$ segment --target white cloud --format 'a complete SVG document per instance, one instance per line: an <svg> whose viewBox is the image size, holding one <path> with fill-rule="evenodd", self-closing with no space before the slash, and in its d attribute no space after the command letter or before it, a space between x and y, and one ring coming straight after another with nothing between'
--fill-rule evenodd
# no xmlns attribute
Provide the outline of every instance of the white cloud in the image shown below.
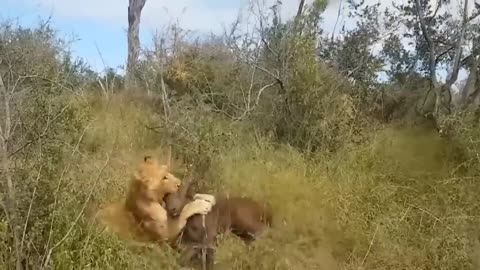
<svg viewBox="0 0 480 270"><path fill-rule="evenodd" d="M228 1L217 7L202 0L147 0L142 16L142 28L148 31L164 26L170 21L178 19L182 27L192 30L207 31L217 31L222 29L222 24L228 24L235 20L240 10L246 7L250 0L222 0ZM56 17L79 19L94 22L117 25L123 28L127 26L127 16L128 0L6 0L15 3L27 6L33 6ZM330 0L326 10L323 15L323 26L326 32L332 32L337 21L337 32L345 23L348 28L354 25L354 20L346 17L347 0ZM283 0L282 16L285 18L293 16L297 10L299 0ZM382 3L382 8L392 6L392 2L406 2L406 0L365 0L366 4ZM447 9L459 10L463 0L451 2ZM273 5L276 0L259 0L266 7ZM468 0L470 4L469 14L473 9L473 0ZM433 5L440 0L430 0ZM308 4L314 0L307 0ZM337 15L340 9L340 16Z"/></svg>
<svg viewBox="0 0 480 270"><path fill-rule="evenodd" d="M80 19L86 19L107 22L113 22L121 20L125 16L121 13L126 13L126 7L128 4L128 0L121 0L121 4L116 0L101 0L103 1L89 0L78 1L70 0L11 0L9 1L28 6L33 6L43 11L50 13L55 17L66 17Z"/></svg>
<svg viewBox="0 0 480 270"><path fill-rule="evenodd" d="M222 29L222 24L228 24L234 21L241 10L246 8L250 0L229 0L216 7L208 4L203 0L147 0L142 16L142 30L151 31L164 26L172 20L178 19L180 24L183 28L205 32L212 31L218 31ZM113 25L119 28L127 28L127 16L128 0L6 0L11 3L37 8L42 11L53 15L54 18L70 18L75 20L82 21ZM347 0L330 0L326 10L322 15L323 19L322 27L327 32L332 32L337 21L336 30L337 34L344 24L348 28L352 27L356 21L346 17L347 9ZM292 16L296 13L299 0L283 0L282 15L284 19ZM379 2L382 4L381 9L392 6L392 2L399 3L404 3L408 0L365 0L365 4L374 4ZM464 0L451 1L447 9L459 11ZM276 0L260 0L266 8L274 4ZM473 9L474 0L468 0L470 5L469 14ZM430 0L433 4L440 0ZM313 0L305 1L310 4ZM455 11L453 13L460 14Z"/></svg>
<svg viewBox="0 0 480 270"><path fill-rule="evenodd" d="M248 0L244 0L232 1L231 4L223 4L219 7L209 6L205 1L197 0L147 0L142 15L142 26L147 30L152 30L165 25L170 21L178 18L181 25L189 30L212 31L220 30L223 24L227 24L233 21L237 16L241 8L247 4ZM76 19L88 20L90 22L95 22L118 25L120 27L126 27L127 23L127 14L128 0L22 0L7 0L13 2L22 4L28 6L32 6L51 14L55 17L65 17ZM282 15L288 17L294 15L298 4L298 0L284 0L283 6ZM263 0L267 6L273 4L276 0ZM307 0L307 2L312 2L312 0Z"/></svg>
<svg viewBox="0 0 480 270"><path fill-rule="evenodd" d="M354 26L355 20L350 19L346 17L348 7L347 6L346 0L330 0L327 9L323 15L324 19L324 26L325 30L329 32L333 30L338 15L339 18L336 30L341 29L342 25L345 24L347 28ZM455 1L450 1L450 3L443 6L440 10L440 12L448 10L452 12L453 16L458 18L463 10L464 0L459 0ZM401 4L406 4L408 0L365 0L365 5L372 5L377 3L381 3L381 4L379 9L381 13L386 8L392 8L394 3L398 5ZM468 13L469 17L473 13L475 1L480 2L479 0L468 0ZM440 0L430 0L433 11ZM340 14L338 13L340 8Z"/></svg>

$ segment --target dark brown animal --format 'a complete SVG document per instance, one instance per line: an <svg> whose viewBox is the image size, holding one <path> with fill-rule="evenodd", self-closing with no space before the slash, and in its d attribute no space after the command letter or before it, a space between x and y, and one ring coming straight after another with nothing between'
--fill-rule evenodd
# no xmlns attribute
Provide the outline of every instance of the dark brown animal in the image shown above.
<svg viewBox="0 0 480 270"><path fill-rule="evenodd" d="M185 259L188 261L199 261L202 249L206 252L205 260L207 269L213 268L214 254L214 248L218 235L230 232L239 237L247 243L254 241L264 231L267 226L271 226L272 217L271 208L247 197L234 197L216 196L216 203L208 214L204 216L200 215L194 215L189 218L186 225L177 242L186 247ZM184 205L192 200L194 195L190 187L192 180L190 177L182 186L177 193L168 194L164 199L167 212L171 217L177 217L182 210Z"/></svg>

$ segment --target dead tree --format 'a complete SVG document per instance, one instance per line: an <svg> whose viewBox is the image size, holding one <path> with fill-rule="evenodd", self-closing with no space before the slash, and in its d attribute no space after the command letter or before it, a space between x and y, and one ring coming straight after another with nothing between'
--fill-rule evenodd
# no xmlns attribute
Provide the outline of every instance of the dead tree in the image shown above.
<svg viewBox="0 0 480 270"><path fill-rule="evenodd" d="M446 92L450 98L449 103L451 102L451 95L450 88L456 81L461 67L462 49L462 45L464 42L466 29L469 23L479 15L479 12L476 13L469 17L467 14L468 12L468 0L465 0L463 8L462 19L458 35L457 35L455 43L448 51L452 51L454 54L451 71L447 76L446 84L441 84L438 80L436 73L437 69L437 58L438 54L436 41L432 37L430 33L421 3L421 0L416 0L415 5L418 19L423 37L427 43L429 52L429 59L428 63L431 82L435 94L434 115L439 115L440 107L443 103L444 105L443 96ZM446 105L450 107L450 104Z"/></svg>
<svg viewBox="0 0 480 270"><path fill-rule="evenodd" d="M462 90L461 95L460 106L465 109L469 107L476 108L480 103L480 57L476 54L472 54L465 60L468 64L469 68L469 73L466 84Z"/></svg>
<svg viewBox="0 0 480 270"><path fill-rule="evenodd" d="M296 19L298 21L303 12L305 1L306 0L300 0L300 2L297 10Z"/></svg>
<svg viewBox="0 0 480 270"><path fill-rule="evenodd" d="M10 95L5 86L1 74L0 75L0 99L3 101L1 106L4 111L0 112L0 116L3 116L3 123L0 124L0 159L2 175L4 179L6 188L6 192L0 202L5 213L11 229L13 245L16 258L16 270L23 270L22 261L22 257L20 245L19 226L16 203L16 195L15 186L13 182L11 173L10 171L8 154L9 152L8 145L11 138L12 124L10 106Z"/></svg>
<svg viewBox="0 0 480 270"><path fill-rule="evenodd" d="M134 74L138 59L139 55L140 47L139 32L141 12L147 0L129 0L128 13L128 47L127 70L127 79L126 83L127 87L131 87L135 85Z"/></svg>

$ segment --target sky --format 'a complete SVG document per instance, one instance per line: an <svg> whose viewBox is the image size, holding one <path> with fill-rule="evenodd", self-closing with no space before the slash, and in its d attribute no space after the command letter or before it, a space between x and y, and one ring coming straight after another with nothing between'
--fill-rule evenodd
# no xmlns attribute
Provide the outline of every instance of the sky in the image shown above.
<svg viewBox="0 0 480 270"><path fill-rule="evenodd" d="M60 35L70 39L76 37L75 41L72 45L74 55L85 58L95 70L102 70L104 65L114 67L125 64L127 52L127 40L126 36L128 0L1 0L6 2L0 12L0 19L18 19L21 25L28 26L33 26L42 18L47 18L51 16L52 25L60 31ZM155 29L159 29L173 20L178 20L184 28L198 32L221 32L223 25L231 23L236 17L240 10L246 6L247 0L148 0L143 10L141 20L141 31L140 36L142 45L149 45ZM284 16L288 16L295 13L298 0L285 0ZM265 0L273 3L275 0Z"/></svg>
<svg viewBox="0 0 480 270"><path fill-rule="evenodd" d="M28 26L34 26L41 18L45 19L51 17L52 26L58 30L62 36L68 39L76 38L72 45L73 55L84 58L94 70L100 71L107 67L117 67L125 64L127 53L127 36L126 38L128 0L2 0L3 4L0 13L0 19L18 19L21 25ZM142 13L140 35L142 46L148 46L156 29L160 29L173 20L178 20L182 27L200 33L214 32L218 33L222 30L224 25L230 24L247 5L249 0L147 0ZM354 22L345 17L346 0L330 0L326 10L323 14L322 28L328 33L332 33L340 9L340 18L336 30L340 29L342 24L352 26ZM299 0L283 0L282 16L286 18L295 15ZM372 4L380 1L384 7L391 6L391 1L402 2L407 0L366 0L366 2ZM259 0L264 1L267 6L273 4L276 0ZM308 4L314 0L307 0ZM430 0L434 2L439 0Z"/></svg>
<svg viewBox="0 0 480 270"><path fill-rule="evenodd" d="M104 66L115 67L125 64L127 52L127 41L126 37L128 0L1 0L6 2L0 11L0 19L17 19L23 26L33 26L41 19L51 18L52 26L58 30L61 36L75 40L72 44L73 54L83 58L97 71L102 70ZM148 0L142 12L140 37L142 45L149 45L155 30L161 28L173 20L178 20L182 27L199 33L214 32L218 33L223 30L223 26L230 24L248 4L248 0ZM340 0L331 0L323 16L323 27L329 32L333 29L337 16ZM286 18L294 15L298 4L298 0L283 0L282 16ZM273 4L276 0L263 0L267 6ZM308 4L313 0L307 0Z"/></svg>

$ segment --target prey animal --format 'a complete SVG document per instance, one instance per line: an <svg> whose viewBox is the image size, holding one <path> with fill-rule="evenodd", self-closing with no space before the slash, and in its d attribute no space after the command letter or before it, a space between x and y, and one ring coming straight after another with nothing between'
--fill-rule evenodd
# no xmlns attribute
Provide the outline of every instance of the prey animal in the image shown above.
<svg viewBox="0 0 480 270"><path fill-rule="evenodd" d="M239 237L248 244L257 239L266 228L271 226L272 222L272 212L269 206L247 197L229 197L221 195L217 195L215 199L216 203L206 215L197 214L189 217L183 231L177 239L177 243L185 247L184 259L189 262L198 262L200 258L204 265L204 269L212 269L214 261L216 240L219 235L230 233L230 232ZM165 208L168 214L173 218L178 217L186 204L192 201L194 195L191 186L194 177L190 176L176 193L169 194L164 198Z"/></svg>

